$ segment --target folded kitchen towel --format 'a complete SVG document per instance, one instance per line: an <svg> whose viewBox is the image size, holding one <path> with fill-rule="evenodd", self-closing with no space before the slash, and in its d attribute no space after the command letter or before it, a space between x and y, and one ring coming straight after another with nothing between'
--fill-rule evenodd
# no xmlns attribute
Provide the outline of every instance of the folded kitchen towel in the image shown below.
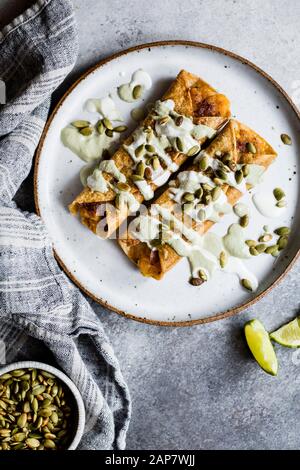
<svg viewBox="0 0 300 470"><path fill-rule="evenodd" d="M53 256L51 243L41 220L37 215L23 212L12 201L17 190L30 171L33 155L41 135L49 109L51 93L55 90L72 68L76 59L78 46L76 26L70 0L40 0L0 32L0 95L0 116L0 339L6 347L9 359L15 358L17 350L27 337L32 337L42 341L49 348L58 364L75 383L82 395L85 404L87 421L85 434L79 448L86 449L123 449L130 416L131 405L127 386L123 379L117 359L97 317L86 300L61 271ZM89 368L86 361L89 349Z"/></svg>

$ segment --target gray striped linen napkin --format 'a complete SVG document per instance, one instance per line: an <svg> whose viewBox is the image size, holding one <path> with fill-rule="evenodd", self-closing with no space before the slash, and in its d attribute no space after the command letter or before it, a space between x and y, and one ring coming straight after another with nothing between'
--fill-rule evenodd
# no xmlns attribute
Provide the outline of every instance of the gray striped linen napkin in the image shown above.
<svg viewBox="0 0 300 470"><path fill-rule="evenodd" d="M130 396L116 357L99 320L86 300L59 268L53 256L51 242L38 215L22 212L13 201L15 193L30 171L33 155L41 135L48 114L51 94L63 80L75 63L78 47L77 34L72 5L69 0L40 0L0 32L0 77L6 88L6 104L0 105L0 339L6 347L8 360L17 359L17 352L30 337L43 342L52 353L55 361L74 381L81 393L85 404L87 422L84 436L79 448L86 449L124 449L131 410Z"/></svg>

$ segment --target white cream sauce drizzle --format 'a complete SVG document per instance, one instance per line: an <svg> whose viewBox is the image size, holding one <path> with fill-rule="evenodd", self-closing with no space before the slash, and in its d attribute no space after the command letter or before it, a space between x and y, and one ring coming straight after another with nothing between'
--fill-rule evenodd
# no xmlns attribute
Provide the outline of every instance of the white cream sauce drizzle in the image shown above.
<svg viewBox="0 0 300 470"><path fill-rule="evenodd" d="M237 224L232 224L229 228L225 236L221 237L211 232L203 235L198 234L195 230L186 226L179 220L167 209L158 205L154 205L151 209L151 215L137 217L130 226L130 231L134 237L142 242L147 243L150 248L152 239L158 238L159 228L169 235L164 241L175 250L178 255L187 258L191 267L192 276L197 277L200 269L204 270L209 278L216 270L220 270L235 274L241 279L246 278L250 280L253 290L257 290L258 282L255 276L247 269L242 260L250 257L249 252L245 243L245 231ZM225 251L229 257L225 268L221 268L219 262L219 258L221 251ZM171 220L175 227L175 232L170 230L170 224ZM161 215L162 223L157 219L157 215Z"/></svg>
<svg viewBox="0 0 300 470"><path fill-rule="evenodd" d="M110 138L104 134L99 135L95 130L91 136L83 136L74 126L68 126L61 130L61 138L63 145L67 147L84 161L88 163L96 160L101 158L103 151L108 148L111 144L115 138Z"/></svg>
<svg viewBox="0 0 300 470"><path fill-rule="evenodd" d="M178 136L181 140L183 145L183 153L185 153L194 146L199 146L199 139L206 137L210 138L215 135L216 131L209 127L202 125L195 125L190 118L183 116L182 124L179 126L176 125L175 121L180 115L174 111L175 105L174 101L169 99L165 101L157 101L155 105L154 110L158 116L155 126L156 135L166 137L170 145L176 150L176 139ZM160 119L168 115L170 118L166 124L161 124Z"/></svg>
<svg viewBox="0 0 300 470"><path fill-rule="evenodd" d="M142 86L143 90L147 90L151 88L152 84L152 80L149 74L141 69L137 69L132 75L130 82L122 85L118 87L118 94L120 98L124 101L128 102L132 102L136 101L132 94L134 87L138 85Z"/></svg>
<svg viewBox="0 0 300 470"><path fill-rule="evenodd" d="M104 178L103 171L111 175L118 181L122 182L126 182L126 178L124 174L122 174L118 168L113 160L104 160L99 164L99 168L96 168L91 175L87 177L87 186L94 191L98 191L104 193L108 191L110 187L114 189L113 185Z"/></svg>
<svg viewBox="0 0 300 470"><path fill-rule="evenodd" d="M133 142L129 145L124 145L125 149L137 165L141 160L146 164L145 157L148 153L145 146L143 153L137 157L135 153L136 149L142 145L150 145L155 148L155 152L164 163L165 169L160 165L159 169L152 173L152 182L158 187L166 183L172 173L178 169L178 165L173 162L166 150L170 146L176 150L176 138L180 136L183 146L183 151L186 152L196 145L201 149L197 139L207 136L212 137L216 131L206 126L198 125L194 125L190 118L184 117L181 126L175 125L175 120L179 115L174 111L175 103L171 100L162 101L155 102L154 110L155 114L154 118L156 121L154 131L145 132L143 128L138 128L133 135ZM147 201L154 196L151 184L145 181L135 183ZM165 124L160 124L160 118L169 116L169 121Z"/></svg>
<svg viewBox="0 0 300 470"><path fill-rule="evenodd" d="M87 186L87 179L93 172L98 164L98 161L97 163L93 162L93 163L85 165L84 165L80 171L80 180L81 182L84 187Z"/></svg>
<svg viewBox="0 0 300 470"><path fill-rule="evenodd" d="M92 99L88 99L85 104L84 109L89 112L92 112L100 114L101 118L107 118L112 121L123 121L122 117L113 99L109 96L103 98L97 99L98 98Z"/></svg>
<svg viewBox="0 0 300 470"><path fill-rule="evenodd" d="M273 194L269 192L258 192L252 196L252 200L254 205L259 212L264 216L270 218L276 218L281 216L285 211L287 207L277 207L276 204L277 202Z"/></svg>
<svg viewBox="0 0 300 470"><path fill-rule="evenodd" d="M111 188L115 193L120 195L120 205L125 204L128 206L129 212L134 212L138 210L140 203L136 199L133 194L129 191L121 191L114 183L107 181L104 177L103 172L107 173L111 175L119 182L126 183L126 178L124 174L119 170L113 160L103 160L99 165L87 178L86 183L87 186L94 191L105 193ZM99 209L101 212L101 208L99 205ZM98 211L96 215L100 215ZM88 171L88 168L85 170Z"/></svg>

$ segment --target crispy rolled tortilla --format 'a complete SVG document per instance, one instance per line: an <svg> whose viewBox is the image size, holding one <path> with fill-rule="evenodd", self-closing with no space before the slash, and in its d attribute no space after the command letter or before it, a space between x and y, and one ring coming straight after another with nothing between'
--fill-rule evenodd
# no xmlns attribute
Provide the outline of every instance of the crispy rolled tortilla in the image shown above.
<svg viewBox="0 0 300 470"><path fill-rule="evenodd" d="M174 112L191 119L195 125L200 124L216 130L224 125L230 116L230 103L224 95L220 94L197 76L183 70L179 74L161 100L173 100L175 104ZM120 208L116 203L116 191L110 187L108 191L104 192L94 191L87 186L69 206L70 212L74 215L79 214L82 223L95 233L104 238L108 237L117 229L130 213L128 205L123 203ZM143 203L144 197L131 178L135 170L133 160L122 145L112 157L117 168L126 178L126 182L130 187L130 192L138 203ZM178 167L184 163L189 156L172 148L166 150L171 159ZM143 129L147 127L154 129L155 123L151 111L141 125ZM114 183L114 177L104 171L104 177L107 182ZM123 144L130 145L133 141L132 135L127 138ZM197 140L201 146L208 137L202 137ZM149 184L154 191L158 186L150 181Z"/></svg>
<svg viewBox="0 0 300 470"><path fill-rule="evenodd" d="M237 171L242 164L255 164L267 169L277 155L271 146L260 136L246 126L235 120L230 120L208 147L202 153L212 159L222 159L226 154L231 156L231 166L233 170ZM166 243L160 244L154 248L150 248L147 243L139 240L133 236L129 224L129 229L122 236L119 240L119 244L125 253L138 267L141 273L145 276L160 280L181 258L173 248ZM200 160L188 168L188 170L199 172L209 176L215 182L220 185L227 198L227 201L232 207L243 194L237 188L221 182L214 172L211 167L204 171L200 169ZM178 216L174 210L176 205L171 193L172 189L170 187L153 203L167 209L177 217L182 219L182 213ZM206 233L214 223L208 219L201 223L188 218L189 226L200 234ZM249 189L253 186L247 183L244 189ZM179 187L178 176L175 182L175 187Z"/></svg>

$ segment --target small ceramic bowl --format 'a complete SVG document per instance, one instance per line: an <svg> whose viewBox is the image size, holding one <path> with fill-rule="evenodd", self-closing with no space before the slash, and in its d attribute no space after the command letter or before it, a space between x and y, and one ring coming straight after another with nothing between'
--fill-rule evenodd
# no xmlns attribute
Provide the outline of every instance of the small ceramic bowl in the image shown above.
<svg viewBox="0 0 300 470"><path fill-rule="evenodd" d="M62 372L58 369L47 364L39 362L31 361L23 361L21 362L17 362L7 365L0 367L0 376L4 374L12 371L18 369L34 368L43 370L50 373L54 375L59 379L67 386L71 393L74 399L74 403L76 404L77 408L77 421L76 426L74 430L74 435L73 439L66 450L75 450L79 444L83 434L85 425L85 410L83 401L80 393L74 383Z"/></svg>

